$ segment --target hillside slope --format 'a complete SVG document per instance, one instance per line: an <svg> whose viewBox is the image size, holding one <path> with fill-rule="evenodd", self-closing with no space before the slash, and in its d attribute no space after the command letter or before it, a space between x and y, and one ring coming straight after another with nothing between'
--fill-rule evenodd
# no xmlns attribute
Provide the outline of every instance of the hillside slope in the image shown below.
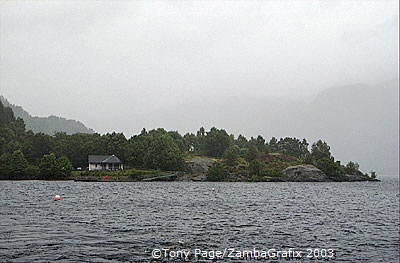
<svg viewBox="0 0 400 263"><path fill-rule="evenodd" d="M344 161L353 159L358 160L366 171L373 169L386 174L398 174L399 170L398 160L399 156L399 79L375 85L367 85L361 84L331 88L320 93L311 104L307 105L304 109L299 110L292 120L293 127L299 135L308 137L312 135L313 139L323 138L332 145L334 154Z"/></svg>
<svg viewBox="0 0 400 263"><path fill-rule="evenodd" d="M306 102L289 97L280 99L267 96L256 96L257 94L243 94L239 96L226 95L224 100L211 98L206 101L149 111L145 120L142 120L142 126L151 128L160 126L169 129L176 129L182 131L193 131L202 126L207 127L224 127L231 133L252 136L260 134L269 140L272 136L279 137L289 137L305 138L311 143L323 138L330 145L335 156L343 162L353 160L359 162L363 171L368 172L375 169L379 174L399 174L399 81L396 79L391 81L374 85L359 84L334 87L320 92L312 101ZM141 120L142 116L128 113L131 119Z"/></svg>
<svg viewBox="0 0 400 263"><path fill-rule="evenodd" d="M19 117L23 119L26 125L26 130L31 130L36 133L42 132L46 134L53 135L57 132L64 132L68 134L83 133L94 133L94 130L86 127L82 122L74 120L66 119L62 117L59 117L52 115L48 117L40 117L32 116L20 106L14 105L7 101L7 99L0 95L0 100L5 106L9 107L13 110L15 117Z"/></svg>

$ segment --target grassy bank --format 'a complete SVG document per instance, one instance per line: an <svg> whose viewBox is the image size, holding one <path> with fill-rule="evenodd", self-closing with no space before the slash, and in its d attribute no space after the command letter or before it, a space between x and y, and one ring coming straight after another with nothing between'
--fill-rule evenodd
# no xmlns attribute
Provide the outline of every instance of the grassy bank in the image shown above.
<svg viewBox="0 0 400 263"><path fill-rule="evenodd" d="M150 178L158 176L162 176L170 174L170 172L158 170L153 170L137 169L130 169L115 171L108 171L104 170L92 171L72 171L71 176L68 178L71 180L83 180L104 181L142 181L143 179Z"/></svg>

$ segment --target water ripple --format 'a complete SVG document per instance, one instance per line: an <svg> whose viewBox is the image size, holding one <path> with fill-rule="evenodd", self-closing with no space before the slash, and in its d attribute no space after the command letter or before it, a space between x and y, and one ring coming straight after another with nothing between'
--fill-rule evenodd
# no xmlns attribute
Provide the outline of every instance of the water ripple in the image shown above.
<svg viewBox="0 0 400 263"><path fill-rule="evenodd" d="M0 181L0 262L151 262L151 251L156 248L219 249L234 247L244 249L255 248L294 248L327 247L337 249L337 262L398 262L399 252L399 194L397 178L390 178L378 183L361 182L357 183L187 183L183 182L161 183L91 183L28 181L14 182ZM62 200L57 202L51 201L54 194L61 194Z"/></svg>

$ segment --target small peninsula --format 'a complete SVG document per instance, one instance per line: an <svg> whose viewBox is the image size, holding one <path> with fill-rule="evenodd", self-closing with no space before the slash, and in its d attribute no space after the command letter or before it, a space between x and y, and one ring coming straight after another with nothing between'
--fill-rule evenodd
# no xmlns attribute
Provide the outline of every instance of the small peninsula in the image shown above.
<svg viewBox="0 0 400 263"><path fill-rule="evenodd" d="M226 130L213 127L208 132L202 127L195 133L187 133L183 135L176 131L167 131L161 128L148 131L144 129L138 134L127 139L122 133L109 133L102 135L95 133L78 133L70 135L64 132L58 132L52 136L42 133L35 133L26 129L23 118L15 118L12 108L4 106L0 101L0 180L64 180L87 181L218 181L241 182L332 182L377 181L375 171L368 175L362 172L358 164L351 161L344 165L332 156L329 145L323 139L310 144L304 139L286 137L278 139L274 137L267 141L261 135L249 138L239 135L228 134ZM88 162L88 155L118 156L122 164L114 171L115 167L91 171Z"/></svg>

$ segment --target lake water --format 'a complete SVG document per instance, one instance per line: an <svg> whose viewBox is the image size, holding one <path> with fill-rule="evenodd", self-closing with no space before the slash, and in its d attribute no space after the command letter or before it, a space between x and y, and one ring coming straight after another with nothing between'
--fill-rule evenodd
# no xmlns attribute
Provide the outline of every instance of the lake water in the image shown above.
<svg viewBox="0 0 400 263"><path fill-rule="evenodd" d="M220 251L237 254L241 251L267 251L295 249L306 253L308 249L320 249L321 255L333 248L337 259L325 257L320 261L303 258L304 262L399 262L399 177L384 177L382 182L328 183L201 183L179 182L97 183L62 181L53 182L43 181L0 181L0 262L153 262L152 252L164 262L179 262L181 258L172 258L175 252L185 249L190 252L189 261L211 262L212 253ZM217 262L251 262L253 258L230 257L226 256ZM289 262L283 259L272 261L265 258L260 262ZM52 201L55 194L61 194L62 201ZM163 256L171 256L168 260Z"/></svg>

